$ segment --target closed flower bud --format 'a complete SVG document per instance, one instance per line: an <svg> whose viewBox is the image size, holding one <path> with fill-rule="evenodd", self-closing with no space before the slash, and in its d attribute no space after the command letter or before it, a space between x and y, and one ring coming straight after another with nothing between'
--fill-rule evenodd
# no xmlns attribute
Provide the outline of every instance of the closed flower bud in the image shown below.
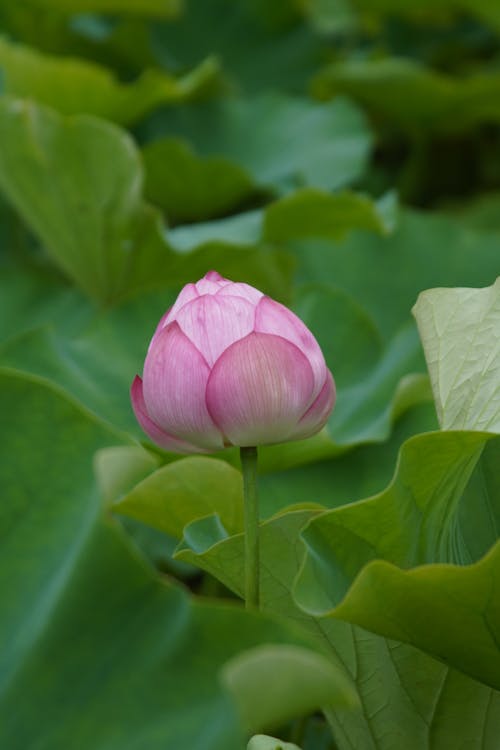
<svg viewBox="0 0 500 750"><path fill-rule="evenodd" d="M183 288L174 304L161 319L151 341L144 365L143 379L137 376L132 384L131 395L134 412L142 428L153 441L166 450L179 453L212 452L228 446L256 446L306 438L318 432L326 422L335 402L335 385L318 344L309 330L290 310L245 283L233 283L212 270L201 280Z"/></svg>

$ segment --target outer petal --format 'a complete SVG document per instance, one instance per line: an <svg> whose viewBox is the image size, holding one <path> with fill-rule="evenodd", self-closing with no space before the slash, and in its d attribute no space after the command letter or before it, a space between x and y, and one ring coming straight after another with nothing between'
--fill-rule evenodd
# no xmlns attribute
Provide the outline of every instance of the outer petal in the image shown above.
<svg viewBox="0 0 500 750"><path fill-rule="evenodd" d="M211 270L207 272L203 278L206 280L217 282L227 282L229 281L222 276L215 270Z"/></svg>
<svg viewBox="0 0 500 750"><path fill-rule="evenodd" d="M205 390L210 370L204 358L182 331L176 321L163 329L154 340L145 362L143 380L143 392L148 415L165 431L177 438L195 445L203 449L217 450L223 447L222 436L214 424L207 409L205 401Z"/></svg>
<svg viewBox="0 0 500 750"><path fill-rule="evenodd" d="M257 305L264 295L260 291L248 284L240 282L231 282L231 283L221 288L217 293L218 297L227 295L241 297L249 301L253 305Z"/></svg>
<svg viewBox="0 0 500 750"><path fill-rule="evenodd" d="M196 287L199 294L215 294L222 288L228 285L232 284L232 282L224 278L215 271L209 271L201 280L196 283Z"/></svg>
<svg viewBox="0 0 500 750"><path fill-rule="evenodd" d="M230 442L235 445L244 446L275 443L287 440L310 402L314 381L312 370L306 358L297 347L279 336L257 333L252 333L228 348L217 361L212 370L207 387L207 406L215 422Z"/></svg>
<svg viewBox="0 0 500 750"><path fill-rule="evenodd" d="M309 437L320 431L326 423L331 413L335 403L336 395L335 383L331 373L328 369L325 383L317 398L301 419L293 433L293 439L301 439Z"/></svg>
<svg viewBox="0 0 500 750"><path fill-rule="evenodd" d="M136 376L131 387L131 402L136 417L143 430L154 442L165 450L177 453L205 453L209 451L199 448L186 442L177 439L163 431L148 415L143 394L143 383L140 377Z"/></svg>
<svg viewBox="0 0 500 750"><path fill-rule="evenodd" d="M247 300L239 297L204 295L191 301L180 310L177 316L177 322L184 333L203 355L210 368L222 353L232 344L252 332L254 327L255 309Z"/></svg>
<svg viewBox="0 0 500 750"><path fill-rule="evenodd" d="M179 294L172 307L167 312L160 321L157 328L156 333L169 323L174 321L178 313L182 308L186 304L200 295L197 290L195 284L190 283L185 285Z"/></svg>
<svg viewBox="0 0 500 750"><path fill-rule="evenodd" d="M322 352L314 336L300 319L286 307L266 296L261 299L257 307L256 316L255 331L281 336L296 345L308 359L314 374L314 387L311 402L315 400L324 384L327 370Z"/></svg>

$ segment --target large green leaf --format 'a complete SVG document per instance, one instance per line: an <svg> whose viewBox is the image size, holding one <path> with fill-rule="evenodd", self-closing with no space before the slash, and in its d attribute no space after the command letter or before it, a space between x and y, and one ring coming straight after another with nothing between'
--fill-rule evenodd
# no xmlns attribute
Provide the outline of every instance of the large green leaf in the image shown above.
<svg viewBox="0 0 500 750"><path fill-rule="evenodd" d="M500 122L500 75L496 72L471 74L467 77L457 78L433 71L411 59L401 58L388 58L377 60L358 60L335 63L317 75L312 84L313 92L321 99L327 99L339 95L348 95L357 100L376 116L411 133L422 131L463 132L482 122Z"/></svg>
<svg viewBox="0 0 500 750"><path fill-rule="evenodd" d="M187 141L177 138L163 138L147 144L142 152L145 166L145 192L148 199L165 210L170 221L177 223L208 220L215 216L222 215L236 208L255 196L257 189L252 179L245 170L225 157L209 156L203 157L196 154Z"/></svg>
<svg viewBox="0 0 500 750"><path fill-rule="evenodd" d="M257 184L263 187L272 186L280 190L310 185L329 190L350 184L364 172L371 147L371 137L363 116L359 109L346 100L340 99L331 103L319 104L305 98L272 92L248 98L231 98L194 105L178 107L154 118L149 127L156 139L159 134L184 138L191 142L200 155L225 157L245 169Z"/></svg>
<svg viewBox="0 0 500 750"><path fill-rule="evenodd" d="M500 631L500 612L490 601L494 601L500 570L497 550L472 567L460 567L478 560L498 541L500 526L500 437L492 430L498 423L500 406L491 389L498 358L494 321L498 296L497 285L483 290L434 290L422 296L416 309L444 421L456 415L464 404L469 431L454 430L415 437L404 444L393 483L384 492L363 502L335 509L310 522L303 535L309 550L296 585L297 601L313 614L332 614L412 644L496 688L500 688L500 652L498 646ZM466 381L458 388L447 388L440 380L451 356L453 360L452 382L460 381L462 369L467 368ZM493 428L490 432L479 431L484 420ZM474 347L474 340L490 342L490 346ZM417 565L426 566L406 573L399 570Z"/></svg>
<svg viewBox="0 0 500 750"><path fill-rule="evenodd" d="M297 278L301 281L324 283L327 279L359 301L373 319L385 341L389 341L397 330L408 320L410 311L421 291L434 287L467 286L485 286L493 283L498 274L498 238L495 232L476 231L465 228L458 222L437 213L428 213L406 210L400 212L395 231L386 236L365 232L352 232L340 241L298 241L287 246L295 253L299 263Z"/></svg>
<svg viewBox="0 0 500 750"><path fill-rule="evenodd" d="M493 286L482 289L435 289L422 293L414 309L428 363L438 414L442 429L475 429L500 433L500 278Z"/></svg>
<svg viewBox="0 0 500 750"><path fill-rule="evenodd" d="M0 186L28 224L34 229L57 264L89 294L100 299L107 299L116 294L130 270L144 240L139 231L151 236L156 230L154 218L141 199L141 172L137 154L131 140L126 134L107 123L84 116L66 120L50 110L20 101L5 99L0 102L0 129L3 146L0 156Z"/></svg>
<svg viewBox="0 0 500 750"><path fill-rule="evenodd" d="M309 552L297 584L296 594L301 606L317 614L327 612L337 605L347 592L352 581L365 565L374 559L383 559L405 568L426 563L441 562L467 564L476 559L478 547L484 553L495 540L495 525L491 526L492 517L498 525L500 517L500 497L498 493L498 482L493 469L499 457L500 439L488 433L472 432L452 432L421 435L412 438L403 445L395 477L388 488L374 497L329 511L310 523L303 533ZM480 477L482 481L481 496L477 494L477 482Z"/></svg>
<svg viewBox="0 0 500 750"><path fill-rule="evenodd" d="M304 640L276 623L224 603L197 604L181 589L157 578L110 520L104 517L91 473L93 452L117 439L117 435L39 381L3 372L0 393L3 424L0 472L4 491L1 508L2 533L0 586L2 601L1 635L0 744L13 750L29 747L50 748L136 748L193 747L233 750L244 745L235 707L217 675L227 661L267 642L300 647L297 655L286 663L296 685L299 679L297 660L307 659ZM320 704L331 697L333 689L339 702L350 701L349 688L339 671L319 698ZM247 723L255 731L265 728L253 692ZM266 676L249 652L249 675L261 685ZM285 707L279 700L270 715L266 705L266 721L281 720ZM234 686L235 701L240 699L238 680ZM306 699L299 711L311 707ZM240 662L240 679L246 673Z"/></svg>
<svg viewBox="0 0 500 750"><path fill-rule="evenodd" d="M376 633L414 645L444 661L460 668L466 673L500 691L500 541L489 554L475 564L470 566L432 565L422 566L409 571L404 571L383 561L376 561L363 570L354 583L347 598L335 611L335 616L360 625ZM497 521L497 534L500 527Z"/></svg>
<svg viewBox="0 0 500 750"><path fill-rule="evenodd" d="M214 60L206 60L195 70L179 78L153 70L146 70L134 83L121 83L109 70L94 63L74 58L66 58L47 55L25 46L11 43L0 37L0 69L2 73L4 92L16 97L32 99L51 107L66 115L85 113L105 118L124 125L131 125L162 104L179 102L191 98L210 83L217 71L217 66Z"/></svg>
<svg viewBox="0 0 500 750"><path fill-rule="evenodd" d="M111 124L87 116L63 117L48 109L21 100L0 99L0 131L3 147L0 153L0 187L40 239L55 263L90 296L106 302L137 291L167 283L181 283L203 275L210 266L229 276L236 268L246 275L245 257L257 272L257 281L265 284L264 276L273 284L283 280L283 271L288 275L290 266L286 258L265 248L250 251L248 247L231 254L228 249L217 246L186 255L178 255L167 243L159 213L141 199L142 171L139 154L129 136Z"/></svg>
<svg viewBox="0 0 500 750"><path fill-rule="evenodd" d="M178 460L159 469L148 476L114 504L113 509L132 517L179 538L185 526L194 519L212 513L217 513L228 530L233 533L243 530L243 507L241 474L224 461L201 457L189 457Z"/></svg>
<svg viewBox="0 0 500 750"><path fill-rule="evenodd" d="M308 519L323 517L313 510L303 510L282 514L262 524L260 530L262 560L261 577L262 605L265 611L278 612L298 622L327 648L333 663L342 663L352 676L361 704L358 710L347 712L338 707L327 712L338 750L430 750L455 746L465 738L473 750L495 750L500 729L500 694L445 666L412 647L383 638L338 620L311 616L298 608L292 594L293 583L302 561L303 550L299 533ZM178 554L181 559L189 560L219 577L224 583L241 596L243 585L243 535L229 537L221 532L221 527L204 519L193 523L187 530Z"/></svg>
<svg viewBox="0 0 500 750"><path fill-rule="evenodd" d="M396 421L389 439L373 444L362 444L332 455L332 442L328 439L310 441L311 445L301 442L261 449L259 459L262 472L259 481L262 517L267 518L292 504L314 501L326 508L337 507L375 494L387 486L391 479L401 444L410 437L423 431L438 428L433 405L427 402L413 406Z"/></svg>

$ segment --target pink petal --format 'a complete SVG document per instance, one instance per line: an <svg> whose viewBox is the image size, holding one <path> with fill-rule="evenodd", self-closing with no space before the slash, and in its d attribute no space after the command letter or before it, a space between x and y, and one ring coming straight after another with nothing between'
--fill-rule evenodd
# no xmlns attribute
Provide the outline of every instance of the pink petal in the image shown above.
<svg viewBox="0 0 500 750"><path fill-rule="evenodd" d="M221 275L214 271L209 271L201 280L196 283L196 287L199 294L215 294L224 287L232 284L232 282L222 277Z"/></svg>
<svg viewBox="0 0 500 750"><path fill-rule="evenodd" d="M148 347L148 353L151 348L155 339L155 338L168 323L170 314L172 308L168 308L167 310L161 318L156 328Z"/></svg>
<svg viewBox="0 0 500 750"><path fill-rule="evenodd" d="M155 335L167 325L175 320L178 312L186 304L199 296L195 284L190 283L184 286L175 301L172 307L164 314L157 327Z"/></svg>
<svg viewBox="0 0 500 750"><path fill-rule="evenodd" d="M143 383L140 377L136 376L131 387L131 400L133 409L138 422L144 431L151 439L155 443L165 450L177 453L204 453L209 451L202 449L183 441L177 439L163 431L148 415L143 394Z"/></svg>
<svg viewBox="0 0 500 750"><path fill-rule="evenodd" d="M281 336L296 345L302 352L308 360L314 375L314 386L311 401L315 400L324 384L327 370L322 352L314 336L300 319L286 307L268 297L264 296L257 305L255 331Z"/></svg>
<svg viewBox="0 0 500 750"><path fill-rule="evenodd" d="M193 344L181 330L177 322L173 322L163 329L154 340L145 362L143 380L144 398L148 415L165 431L173 436L202 448L215 450L223 447L222 437L213 422L207 409L205 401L205 390L210 370L204 358Z"/></svg>
<svg viewBox="0 0 500 750"><path fill-rule="evenodd" d="M258 333L252 333L228 348L217 361L212 370L207 387L207 406L214 421L232 444L243 446L275 443L287 440L310 401L314 382L312 370L306 358L295 345L278 336Z"/></svg>
<svg viewBox="0 0 500 750"><path fill-rule="evenodd" d="M303 439L312 436L321 430L327 422L335 403L336 397L336 392L334 380L331 373L328 369L324 385L317 398L301 419L293 433L293 439Z"/></svg>
<svg viewBox="0 0 500 750"><path fill-rule="evenodd" d="M184 306L177 316L177 322L184 333L203 355L210 368L229 345L249 334L254 329L255 309L245 298L237 297L203 295Z"/></svg>
<svg viewBox="0 0 500 750"><path fill-rule="evenodd" d="M253 305L257 305L264 295L263 293L251 286L245 283L235 282L221 288L217 293L217 297L228 295L241 297L247 300Z"/></svg>
<svg viewBox="0 0 500 750"><path fill-rule="evenodd" d="M203 278L206 280L218 282L222 281L223 282L227 282L228 280L223 277L217 272L215 270L211 270L207 272Z"/></svg>

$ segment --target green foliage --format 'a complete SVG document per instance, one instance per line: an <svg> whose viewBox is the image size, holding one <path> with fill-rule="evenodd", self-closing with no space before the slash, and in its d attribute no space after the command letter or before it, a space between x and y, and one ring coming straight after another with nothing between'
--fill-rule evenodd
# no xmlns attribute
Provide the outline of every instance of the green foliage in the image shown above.
<svg viewBox="0 0 500 750"><path fill-rule="evenodd" d="M177 223L207 220L237 208L257 195L257 187L243 168L224 157L210 156L202 157L197 155L190 146L188 142L178 138L164 138L152 142L146 145L142 152L146 177L145 191L149 200L164 209L170 221Z"/></svg>
<svg viewBox="0 0 500 750"><path fill-rule="evenodd" d="M4 429L2 444L2 576L0 580L3 608L1 625L2 655L2 693L0 732L2 744L13 749L38 744L39 748L88 747L135 747L138 739L154 749L167 743L190 747L204 736L203 748L243 747L235 708L216 675L227 661L226 671L238 670L235 679L223 680L239 701L239 683L253 679L256 691L265 676L265 665L253 658L253 649L237 669L229 659L268 640L282 650L286 641L298 651L279 652L283 667L298 679L297 659L308 660L305 642L264 617L221 604L201 605L192 601L183 590L156 577L102 510L90 469L94 451L117 440L117 435L49 388L27 377L4 373L0 392ZM316 689L314 707L323 703L335 684L339 702L352 700L345 678L335 672L319 653L311 664L301 665L301 672L319 664L329 677L319 682L311 671L310 678ZM262 718L254 691L250 688L246 719L255 731L283 718L287 695L278 696ZM310 709L310 699L297 691L298 711ZM30 471L26 471L25 456L31 456Z"/></svg>
<svg viewBox="0 0 500 750"><path fill-rule="evenodd" d="M232 534L243 530L243 507L241 474L223 461L200 457L189 457L167 465L150 474L116 504L117 510L160 529L174 536L181 537L184 528L192 518L197 518L216 512L225 526ZM105 465L100 467L103 474L108 473ZM126 462L129 456L124 456Z"/></svg>
<svg viewBox="0 0 500 750"><path fill-rule="evenodd" d="M500 278L494 286L479 290L459 289L432 290L422 294L414 309L427 359L438 413L442 429L466 429L500 431L500 383L498 377L500 362Z"/></svg>
<svg viewBox="0 0 500 750"><path fill-rule="evenodd" d="M339 94L348 95L359 101L376 116L386 119L411 132L420 130L464 131L481 122L498 122L500 118L499 94L500 90L500 74L492 72L477 74L459 79L434 72L415 62L405 59L387 59L376 61L351 61L331 65L317 76L312 84L314 93L321 99L327 99Z"/></svg>
<svg viewBox="0 0 500 750"><path fill-rule="evenodd" d="M46 11L52 9L66 13L114 13L135 14L156 17L165 17L176 16L182 6L180 0L27 0L27 4L35 7L39 6Z"/></svg>
<svg viewBox="0 0 500 750"><path fill-rule="evenodd" d="M498 4L483 0L441 0L411 5L401 0L204 0L23 0L0 7L0 480L3 488L0 509L0 745L8 750L172 748L274 750L497 750L500 733L499 486L498 242L500 181ZM337 405L325 428L312 439L260 449L262 612L243 610L244 552L239 451L229 448L214 456L178 457L151 445L137 424L129 402L130 383L141 368L155 326L183 286L212 269L255 286L294 309L316 335L337 383Z"/></svg>
<svg viewBox="0 0 500 750"><path fill-rule="evenodd" d="M447 423L465 403L469 432L455 430L419 436L404 444L394 480L386 491L359 504L341 507L312 521L303 533L309 551L296 584L296 597L302 606L315 614L324 613L344 600L333 613L377 632L418 646L459 669L498 689L498 639L500 617L494 602L499 572L498 545L484 558L471 567L450 567L450 563L466 565L477 560L495 544L500 524L500 488L497 468L500 458L498 432L498 401L488 397L489 386L488 371L498 369L499 350L494 338L491 346L474 349L456 317L456 307L442 305L443 290L434 290L422 296L416 309L424 340L435 341L431 334L436 327L444 336L447 345L427 350L432 373L440 372L447 363L451 346L455 360L454 378L462 374L457 364L464 362L469 368L461 388L443 389L435 378L434 385L440 397L442 421ZM459 300L460 313L479 341L495 329L490 318L497 296L496 285L484 290L454 290L454 301ZM451 320L463 330L460 338L442 333ZM491 426L491 433L480 431L485 418ZM404 568L428 564L405 574L396 567ZM486 394L480 399L471 398L481 393L483 375ZM434 599L432 623L426 615Z"/></svg>
<svg viewBox="0 0 500 750"><path fill-rule="evenodd" d="M93 63L74 59L43 55L23 46L10 44L0 37L0 69L3 74L5 92L19 98L29 98L52 107L61 113L68 115L85 113L105 118L124 125L131 125L162 104L182 101L195 96L210 83L217 71L217 66L213 60L206 60L195 70L178 79L155 70L147 70L132 84L121 83L106 69Z"/></svg>
<svg viewBox="0 0 500 750"><path fill-rule="evenodd" d="M221 677L235 698L245 726L251 730L262 726L277 727L286 721L324 705L334 703L348 708L357 705L356 697L350 681L343 671L323 656L310 650L291 645L264 645L242 653L235 657L224 666ZM262 701L262 690L266 690L267 701Z"/></svg>
<svg viewBox="0 0 500 750"><path fill-rule="evenodd" d="M290 743L284 743L277 739L269 736L261 735L256 735L248 742L247 750L300 750L297 745Z"/></svg>
<svg viewBox="0 0 500 750"><path fill-rule="evenodd" d="M358 108L345 99L324 103L318 103L301 97L272 92L240 98L230 98L192 105L161 113L149 124L146 131L188 139L200 155L223 157L242 167L257 184L263 187L271 187L279 191L292 187L311 185L330 190L350 184L363 174L369 156L372 140L364 117Z"/></svg>

